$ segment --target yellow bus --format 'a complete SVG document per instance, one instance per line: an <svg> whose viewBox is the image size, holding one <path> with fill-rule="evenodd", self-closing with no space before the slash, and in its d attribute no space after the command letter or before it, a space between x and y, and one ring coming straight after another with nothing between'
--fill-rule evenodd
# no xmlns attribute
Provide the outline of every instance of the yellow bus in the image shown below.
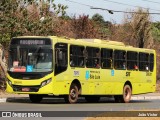
<svg viewBox="0 0 160 120"><path fill-rule="evenodd" d="M20 37L12 38L10 44L9 51L7 79L7 91L10 93L24 94L28 94L31 101L35 103L40 101L45 97L53 96L54 97L63 97L66 102L71 103L76 103L79 97L85 97L87 102L98 102L101 96L113 96L116 102L122 102L127 103L131 100L131 95L147 93L154 92L156 87L156 55L155 50L149 49L144 49L128 46L121 42L112 41L108 40L92 39L70 39L65 37L49 36L45 37L39 36L24 36Z"/></svg>

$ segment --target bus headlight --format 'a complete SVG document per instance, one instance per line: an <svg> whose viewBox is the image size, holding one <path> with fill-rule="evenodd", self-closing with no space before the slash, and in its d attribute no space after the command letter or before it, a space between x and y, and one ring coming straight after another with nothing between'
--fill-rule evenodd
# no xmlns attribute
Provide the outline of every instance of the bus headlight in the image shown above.
<svg viewBox="0 0 160 120"><path fill-rule="evenodd" d="M8 84L12 87L12 83L8 78L7 80Z"/></svg>
<svg viewBox="0 0 160 120"><path fill-rule="evenodd" d="M46 80L41 83L41 87L42 87L50 83L52 79L51 77L50 79Z"/></svg>

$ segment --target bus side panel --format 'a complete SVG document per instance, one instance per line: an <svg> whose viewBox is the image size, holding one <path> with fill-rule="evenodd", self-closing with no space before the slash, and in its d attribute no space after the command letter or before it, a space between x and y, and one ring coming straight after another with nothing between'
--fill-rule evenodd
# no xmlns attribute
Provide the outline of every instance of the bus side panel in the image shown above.
<svg viewBox="0 0 160 120"><path fill-rule="evenodd" d="M132 80L130 81L134 81L132 83L132 94L139 94L144 93L155 92L155 80L156 82L155 72L142 71L138 71L134 76Z"/></svg>
<svg viewBox="0 0 160 120"><path fill-rule="evenodd" d="M67 73L69 72L67 71L64 72L59 74L55 76L55 83L54 87L55 85L54 94L56 95L60 95L69 94L69 90L71 82L70 78L69 80L69 75Z"/></svg>
<svg viewBox="0 0 160 120"><path fill-rule="evenodd" d="M103 70L102 71L102 75L101 75L103 78L103 84L104 82L106 86L105 87L105 94L107 95L122 94L123 92L124 80L123 76L125 76L125 74L126 74L124 70L113 70L115 69L111 70L107 70L105 69Z"/></svg>

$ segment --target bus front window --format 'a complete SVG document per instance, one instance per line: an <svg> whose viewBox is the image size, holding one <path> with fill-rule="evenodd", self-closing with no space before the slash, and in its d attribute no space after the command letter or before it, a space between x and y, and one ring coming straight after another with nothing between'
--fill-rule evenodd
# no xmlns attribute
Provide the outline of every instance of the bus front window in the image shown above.
<svg viewBox="0 0 160 120"><path fill-rule="evenodd" d="M52 59L52 50L50 49L45 49L39 48L33 49L19 48L18 50L16 49L12 49L10 50L9 65L9 71L14 72L47 72L53 70Z"/></svg>

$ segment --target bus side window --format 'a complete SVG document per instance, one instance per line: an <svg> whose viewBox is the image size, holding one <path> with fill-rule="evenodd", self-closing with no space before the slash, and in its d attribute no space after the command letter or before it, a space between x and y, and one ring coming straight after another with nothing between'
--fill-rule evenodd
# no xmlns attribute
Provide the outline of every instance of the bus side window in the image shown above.
<svg viewBox="0 0 160 120"><path fill-rule="evenodd" d="M72 45L70 45L70 66L73 67L83 67L84 65L84 46Z"/></svg>
<svg viewBox="0 0 160 120"><path fill-rule="evenodd" d="M86 47L86 54L87 52L86 57L86 67L91 68L100 68L100 49L99 48L91 47Z"/></svg>
<svg viewBox="0 0 160 120"><path fill-rule="evenodd" d="M127 69L130 70L138 70L138 53L136 52L131 51L127 51Z"/></svg>
<svg viewBox="0 0 160 120"><path fill-rule="evenodd" d="M142 71L148 71L149 69L149 54L148 53L144 53L140 52L139 55L139 70Z"/></svg>
<svg viewBox="0 0 160 120"><path fill-rule="evenodd" d="M115 50L114 53L114 63L115 67L113 68L118 69L126 69L126 51L122 50Z"/></svg>
<svg viewBox="0 0 160 120"><path fill-rule="evenodd" d="M108 49L102 48L101 51L101 65L103 69L111 69L113 66L113 62L112 64L113 60L113 50L112 49Z"/></svg>

